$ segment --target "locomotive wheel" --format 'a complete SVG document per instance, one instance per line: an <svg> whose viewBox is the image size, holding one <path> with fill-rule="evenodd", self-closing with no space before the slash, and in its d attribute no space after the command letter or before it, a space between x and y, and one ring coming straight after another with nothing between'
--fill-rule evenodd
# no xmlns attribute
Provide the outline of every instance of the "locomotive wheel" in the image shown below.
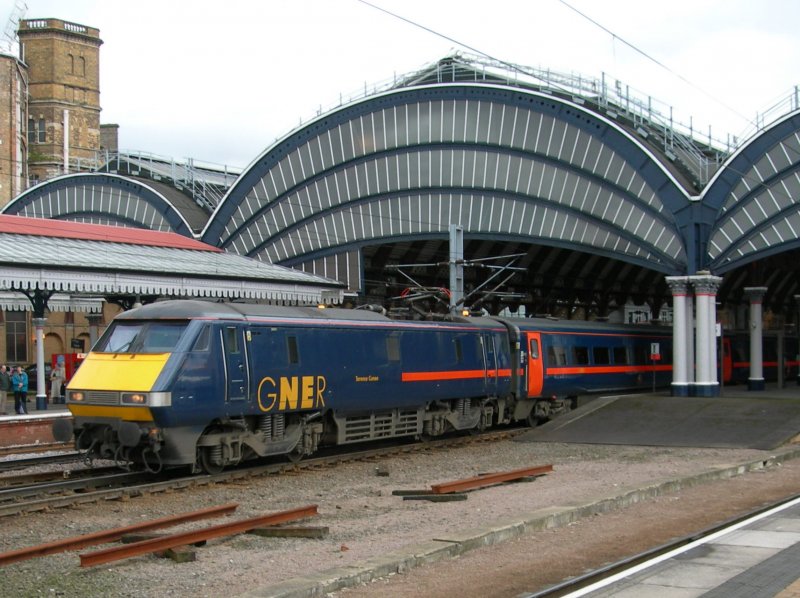
<svg viewBox="0 0 800 598"><path fill-rule="evenodd" d="M201 468L208 474L213 475L221 473L225 465L216 463L213 459L214 447L201 447L199 456Z"/></svg>
<svg viewBox="0 0 800 598"><path fill-rule="evenodd" d="M286 454L287 459L292 463L297 463L301 461L305 455L302 451L299 446L296 447Z"/></svg>
<svg viewBox="0 0 800 598"><path fill-rule="evenodd" d="M214 459L214 454L221 455L221 446L201 446L198 450L198 457L202 470L211 475L219 474L224 469L225 464L217 462L222 459ZM203 436L222 432L222 428L218 426L211 426L204 432Z"/></svg>

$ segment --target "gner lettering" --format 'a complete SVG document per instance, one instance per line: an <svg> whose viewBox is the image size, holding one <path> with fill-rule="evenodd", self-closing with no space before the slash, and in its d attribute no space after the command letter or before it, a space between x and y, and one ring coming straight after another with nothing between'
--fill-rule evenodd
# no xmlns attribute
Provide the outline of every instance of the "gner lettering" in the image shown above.
<svg viewBox="0 0 800 598"><path fill-rule="evenodd" d="M323 393L326 388L326 380L324 376L313 376L304 376L280 377L277 383L272 377L264 377L259 384L258 391L259 408L264 412L268 412L274 409L281 411L303 409L319 409L325 406Z"/></svg>

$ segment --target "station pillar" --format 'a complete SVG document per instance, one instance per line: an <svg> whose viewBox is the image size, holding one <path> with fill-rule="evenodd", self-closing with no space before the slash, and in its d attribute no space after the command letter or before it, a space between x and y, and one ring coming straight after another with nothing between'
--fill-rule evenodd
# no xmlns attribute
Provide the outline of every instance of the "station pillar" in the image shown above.
<svg viewBox="0 0 800 598"><path fill-rule="evenodd" d="M696 361L695 380L693 386L695 396L718 396L720 389L717 372L716 313L716 293L722 281L720 277L713 276L709 273L700 273L697 275L688 277L695 292L696 325L695 346L695 357Z"/></svg>
<svg viewBox="0 0 800 598"><path fill-rule="evenodd" d="M35 327L37 375L36 410L43 410L47 409L47 401L44 360L44 327L47 322L46 318L34 317L33 322Z"/></svg>
<svg viewBox="0 0 800 598"><path fill-rule="evenodd" d="M689 282L688 277L666 277L666 281L672 293L673 299L673 380L671 386L671 396L689 396L690 386L689 372L691 368L691 360L687 348L690 344L687 334L692 334L691 321L691 306L688 302Z"/></svg>
<svg viewBox="0 0 800 598"><path fill-rule="evenodd" d="M765 389L765 382L763 372L763 314L762 307L763 295L769 290L765 287L744 287L744 293L750 299L749 318L750 364L748 383L748 391L761 391Z"/></svg>

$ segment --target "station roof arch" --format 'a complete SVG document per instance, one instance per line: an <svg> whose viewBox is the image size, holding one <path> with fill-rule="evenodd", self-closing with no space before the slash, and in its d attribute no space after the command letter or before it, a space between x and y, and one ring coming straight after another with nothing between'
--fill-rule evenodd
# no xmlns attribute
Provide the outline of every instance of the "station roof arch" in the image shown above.
<svg viewBox="0 0 800 598"><path fill-rule="evenodd" d="M577 250L646 268L662 274L685 273L692 249L684 244L682 231L687 225L688 194L646 146L612 120L570 101L531 91L481 83L452 83L390 90L322 116L268 148L236 181L213 215L201 238L206 242L240 254L289 266L371 244L446 238L450 222L463 225L466 237Z"/></svg>
<svg viewBox="0 0 800 598"><path fill-rule="evenodd" d="M48 180L22 193L3 208L2 213L22 216L138 228L175 233L191 237L207 223L207 215L187 197L169 185L155 181L108 173L78 173L65 175Z"/></svg>
<svg viewBox="0 0 800 598"><path fill-rule="evenodd" d="M709 184L702 197L702 202L713 214L713 223L708 234L705 269L728 277L727 287L742 287L748 280L750 285L765 285L770 289L771 301L788 305L800 288L798 261L800 257L800 112L795 111L774 123L752 138L728 159ZM754 269L755 261L759 267Z"/></svg>

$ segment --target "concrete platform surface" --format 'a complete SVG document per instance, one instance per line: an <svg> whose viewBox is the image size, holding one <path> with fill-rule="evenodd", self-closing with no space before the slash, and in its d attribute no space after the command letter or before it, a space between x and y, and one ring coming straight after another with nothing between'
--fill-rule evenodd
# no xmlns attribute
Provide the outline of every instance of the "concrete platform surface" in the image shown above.
<svg viewBox="0 0 800 598"><path fill-rule="evenodd" d="M789 506L764 515L758 520L727 532L716 534L707 541L698 541L648 565L637 566L628 574L622 573L605 582L567 595L568 598L587 596L593 598L661 597L706 598L772 598L781 594L797 582L800 571L800 497Z"/></svg>
<svg viewBox="0 0 800 598"><path fill-rule="evenodd" d="M770 450L783 444L800 434L800 388L786 389L749 393L743 390L727 390L724 397L674 397L663 394L650 394L604 397L592 400L565 416L554 420L518 437L518 441L714 448L746 448Z"/></svg>

